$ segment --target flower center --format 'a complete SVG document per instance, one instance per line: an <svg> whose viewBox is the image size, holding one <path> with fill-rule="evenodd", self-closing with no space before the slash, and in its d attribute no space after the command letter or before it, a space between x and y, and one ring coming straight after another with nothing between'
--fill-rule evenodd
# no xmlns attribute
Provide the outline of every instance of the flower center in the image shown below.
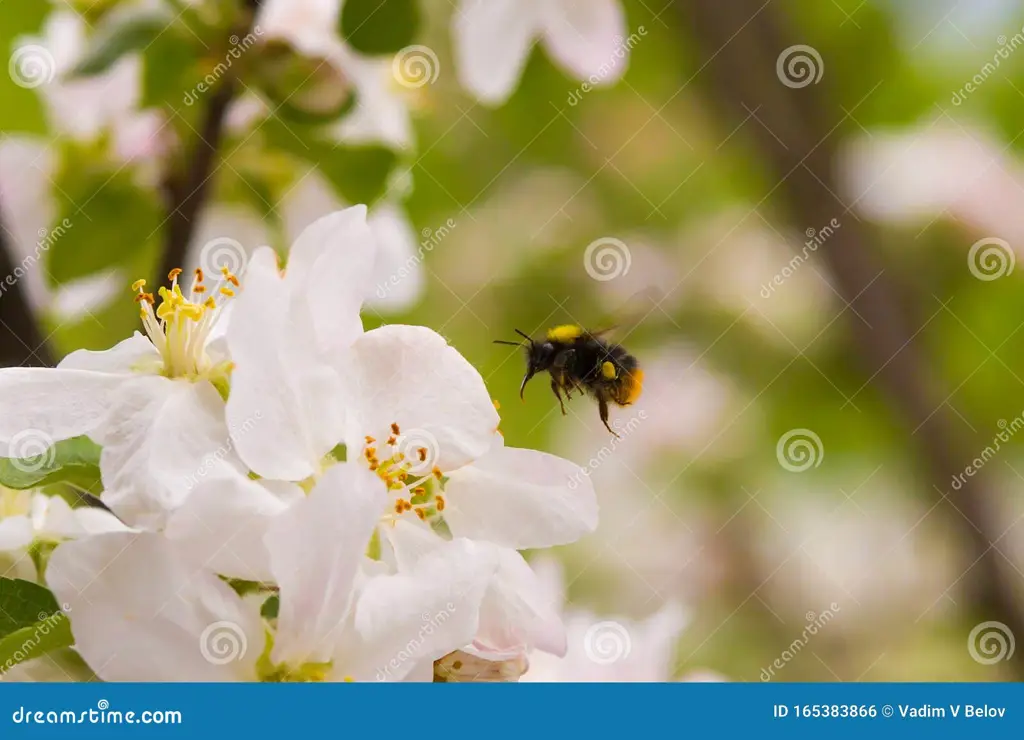
<svg viewBox="0 0 1024 740"><path fill-rule="evenodd" d="M392 496L388 508L382 518L382 522L393 523L406 514L413 513L422 520L426 521L439 515L445 509L445 499L441 492L444 473L433 463L431 452L427 447L416 445L413 438L403 439L399 425L392 422L390 436L379 447L376 438L367 435L361 458L385 483Z"/></svg>
<svg viewBox="0 0 1024 740"><path fill-rule="evenodd" d="M140 317L147 335L160 354L162 361L162 374L175 378L193 378L226 375L231 370L228 362L214 363L206 352L207 343L225 302L235 296L235 289L239 287L239 279L224 266L219 281L209 292L201 269L196 269L188 296L182 292L178 279L182 272L178 267L169 273L170 287L162 286L158 289L159 304L153 294L145 292L146 281L141 279L132 284L132 289L137 292L136 301L140 306ZM220 305L211 293L216 293L221 301Z"/></svg>

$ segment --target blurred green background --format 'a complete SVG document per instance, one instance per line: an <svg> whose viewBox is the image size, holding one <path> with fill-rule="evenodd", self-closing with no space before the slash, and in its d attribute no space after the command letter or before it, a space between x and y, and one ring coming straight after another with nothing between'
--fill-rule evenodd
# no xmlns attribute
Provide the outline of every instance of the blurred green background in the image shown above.
<svg viewBox="0 0 1024 740"><path fill-rule="evenodd" d="M827 609L836 616L774 674L773 680L997 680L1017 677L1011 662L979 663L968 650L969 632L980 621L1005 619L970 602L974 555L965 542L970 524L928 479L909 431L863 360L853 328L862 318L848 308L819 252L804 245L830 223L797 223L774 205L777 177L752 138L767 113L752 101L745 120L719 113L702 38L681 2L624 0L629 32L644 27L621 81L569 98L581 86L535 47L512 99L497 108L481 105L459 85L452 57L450 2L424 2L412 37L393 20L366 43L424 44L437 56L437 79L419 87L392 84L389 94L409 110L414 131L408 143L342 141L332 133L333 99L346 100L345 81L322 71L316 56L265 45L232 68L233 92L205 191L183 204L196 209L184 261L191 265L211 239L233 239L249 250L267 242L284 251L301 225L343 203L365 202L408 215L389 224L403 260L416 253L402 305L373 305L364 323L416 323L438 330L480 370L500 407L507 444L549 450L587 466L603 508L598 533L561 551L571 605L611 619L642 619L672 599L682 601L692 619L675 643L674 677L705 668L732 680L755 680ZM1024 25L1024 12L1011 0L968 3L884 0L777 0L763 9L820 56L821 79L802 90L779 84L779 94L814 93L845 113L834 128L837 233L861 223L878 224L871 246L910 317L909 329L939 384L933 392L970 461L1024 410L1024 296L1017 272L978 280L968 253L980 238L1002 238L1006 261L1023 245L1024 51L1011 46ZM174 181L186 182L206 147L197 141L219 87L187 106L182 97L224 57L241 14L240 2L199 2L156 33L143 22L106 39L118 2L1 0L0 43L6 59L29 37L48 38L59 67L70 74L86 58L102 75L27 87L0 73L0 211L14 265L65 217L73 224L0 301L29 305L55 360L77 347L107 348L137 327L131 280L157 275L172 245ZM629 431L616 441L601 427L594 404L576 399L563 419L543 380L533 382L522 405L516 398L524 366L516 350L491 343L561 323L620 324L618 337L645 367L645 394L636 405L612 414ZM984 465L986 503L999 526L989 541L1010 575L1000 587L1024 609L1024 460L1016 437ZM623 263L609 280L588 273L587 246L609 239ZM779 443L792 429L810 432L812 463L780 464ZM45 30L56 14L79 14L84 46L65 61L71 42ZM14 337L3 336L8 365L34 361ZM799 254L808 254L772 291L765 288ZM120 78L105 76L130 57L139 69ZM980 74L982 82L958 104L953 95ZM127 120L128 109L149 111L149 122ZM250 113L262 97L274 112Z"/></svg>

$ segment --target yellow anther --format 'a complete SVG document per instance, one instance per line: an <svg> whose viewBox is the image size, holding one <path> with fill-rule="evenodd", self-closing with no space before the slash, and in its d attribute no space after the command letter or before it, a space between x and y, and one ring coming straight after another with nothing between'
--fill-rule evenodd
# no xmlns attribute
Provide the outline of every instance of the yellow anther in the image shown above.
<svg viewBox="0 0 1024 740"><path fill-rule="evenodd" d="M204 274L202 268L196 268L194 273L196 281L200 283L204 281Z"/></svg>
<svg viewBox="0 0 1024 740"><path fill-rule="evenodd" d="M445 507L445 499L440 495L436 495L436 507L438 511L443 511Z"/></svg>
<svg viewBox="0 0 1024 740"><path fill-rule="evenodd" d="M373 437L369 436L365 436L365 443L368 445L372 444L376 441Z"/></svg>
<svg viewBox="0 0 1024 740"><path fill-rule="evenodd" d="M204 293L206 291L206 287L200 284L196 284L198 285L193 286L192 291L198 294Z"/></svg>
<svg viewBox="0 0 1024 740"><path fill-rule="evenodd" d="M393 446L397 443L397 438L393 435L388 438L387 443L389 446Z"/></svg>
<svg viewBox="0 0 1024 740"><path fill-rule="evenodd" d="M438 466L434 466L432 470L432 475L439 480L443 477L443 473Z"/></svg>
<svg viewBox="0 0 1024 740"><path fill-rule="evenodd" d="M240 282L236 276L232 274L225 275L227 281L236 287L240 287Z"/></svg>
<svg viewBox="0 0 1024 740"><path fill-rule="evenodd" d="M400 435L400 429L398 424L396 423L392 423L391 426L391 430L394 435Z"/></svg>
<svg viewBox="0 0 1024 740"><path fill-rule="evenodd" d="M173 268L168 274L168 280L175 281L182 272L182 268Z"/></svg>
<svg viewBox="0 0 1024 740"><path fill-rule="evenodd" d="M427 458L428 451L426 448L420 447L417 451L418 457L421 462L425 462Z"/></svg>
<svg viewBox="0 0 1024 740"><path fill-rule="evenodd" d="M234 297L235 293L232 289L227 287L228 286L224 286L219 289L219 292L223 295L229 297Z"/></svg>
<svg viewBox="0 0 1024 740"><path fill-rule="evenodd" d="M134 291L139 291L146 285L147 281L144 279L139 279L132 283L131 289Z"/></svg>
<svg viewBox="0 0 1024 740"><path fill-rule="evenodd" d="M202 304L207 308L211 310L216 309L216 304L213 298L214 297L210 297Z"/></svg>

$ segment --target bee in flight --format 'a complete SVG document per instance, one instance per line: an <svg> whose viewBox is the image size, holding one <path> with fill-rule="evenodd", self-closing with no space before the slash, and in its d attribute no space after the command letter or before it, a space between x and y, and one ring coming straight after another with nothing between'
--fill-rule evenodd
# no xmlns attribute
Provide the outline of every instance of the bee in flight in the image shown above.
<svg viewBox="0 0 1024 740"><path fill-rule="evenodd" d="M642 389L643 372L639 367L638 361L622 347L600 338L611 329L592 332L575 325L562 325L550 329L543 341L535 340L520 330L514 331L526 340L526 344L501 340L494 340L498 344L524 347L526 351L527 369L519 392L522 399L527 383L538 373L546 371L550 374L552 391L559 401L562 413L566 415L562 391L569 400L574 391L588 394L597 399L601 421L614 436L619 436L609 425L609 402L622 406L629 406L639 397Z"/></svg>

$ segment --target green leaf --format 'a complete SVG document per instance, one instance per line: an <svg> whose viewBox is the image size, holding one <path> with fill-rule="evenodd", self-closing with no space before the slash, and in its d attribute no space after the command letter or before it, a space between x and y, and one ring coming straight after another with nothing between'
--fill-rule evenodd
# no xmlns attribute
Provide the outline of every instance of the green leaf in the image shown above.
<svg viewBox="0 0 1024 740"><path fill-rule="evenodd" d="M142 107L159 107L188 113L182 107L182 103L190 107L189 101L194 99L193 90L201 78L198 64L202 49L193 37L182 38L181 34L165 33L157 38L143 50Z"/></svg>
<svg viewBox="0 0 1024 740"><path fill-rule="evenodd" d="M71 73L72 77L92 76L104 73L127 54L144 49L166 31L172 20L163 14L155 14L151 12L140 12L129 14L121 14L103 26L91 41L82 59Z"/></svg>
<svg viewBox="0 0 1024 740"><path fill-rule="evenodd" d="M265 600L261 607L261 616L265 619L271 620L277 618L279 613L280 599L279 594L273 594Z"/></svg>
<svg viewBox="0 0 1024 740"><path fill-rule="evenodd" d="M98 158L90 151L70 148L65 150L62 169L56 180L55 194L60 200L59 221L68 225L47 251L49 274L52 280L59 284L90 275L100 270L116 267L132 261L136 254L159 235L162 218L160 203L155 193L142 189L135 181L129 169L111 171L108 166L98 165Z"/></svg>
<svg viewBox="0 0 1024 740"><path fill-rule="evenodd" d="M26 490L62 482L72 484L87 491L96 492L100 487L99 461L101 448L85 436L58 442L39 454L28 458L16 459L0 458L0 485L17 490Z"/></svg>
<svg viewBox="0 0 1024 740"><path fill-rule="evenodd" d="M63 612L58 611L31 625L11 633L0 640L0 676L15 665L41 656L51 651L69 648L74 644L74 640L69 620Z"/></svg>
<svg viewBox="0 0 1024 740"><path fill-rule="evenodd" d="M346 0L341 14L341 33L351 46L361 52L372 55L394 53L411 44L417 35L421 20L418 0Z"/></svg>
<svg viewBox="0 0 1024 740"><path fill-rule="evenodd" d="M52 615L62 611L54 596L47 588L32 582L20 579L0 578L0 638L4 638L26 627L30 627Z"/></svg>
<svg viewBox="0 0 1024 740"><path fill-rule="evenodd" d="M261 129L269 144L315 166L331 183L342 198L349 203L370 205L383 195L386 190L390 176L398 162L398 155L393 151L380 145L358 146L344 146L324 139L321 132L312 127L293 124L286 125L273 118L266 121Z"/></svg>

